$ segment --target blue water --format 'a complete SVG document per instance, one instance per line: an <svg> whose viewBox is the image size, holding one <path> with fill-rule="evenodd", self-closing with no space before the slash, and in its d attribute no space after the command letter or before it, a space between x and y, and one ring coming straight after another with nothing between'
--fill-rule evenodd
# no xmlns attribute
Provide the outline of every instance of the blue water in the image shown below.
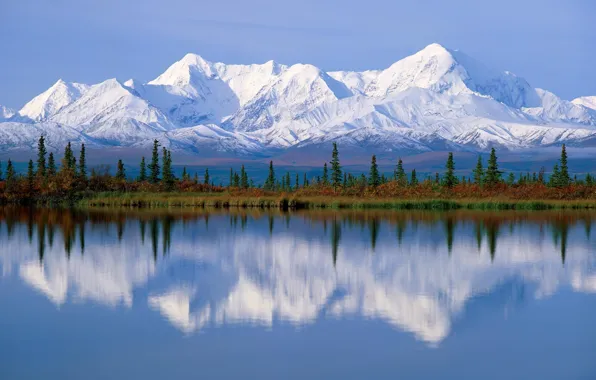
<svg viewBox="0 0 596 380"><path fill-rule="evenodd" d="M218 212L79 212L14 209L0 209L0 379L161 379L166 378L355 379L596 379L596 239L590 230L596 214L536 212L376 213L351 212L286 214Z"/></svg>

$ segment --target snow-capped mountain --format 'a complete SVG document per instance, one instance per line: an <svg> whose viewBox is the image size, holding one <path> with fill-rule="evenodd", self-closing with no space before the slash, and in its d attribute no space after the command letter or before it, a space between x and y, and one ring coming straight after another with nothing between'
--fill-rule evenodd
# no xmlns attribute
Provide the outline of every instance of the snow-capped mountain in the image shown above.
<svg viewBox="0 0 596 380"><path fill-rule="evenodd" d="M8 120L9 119L14 116L16 112L13 110L7 107L0 105L0 121Z"/></svg>
<svg viewBox="0 0 596 380"><path fill-rule="evenodd" d="M395 63L386 69L360 72L339 71L327 72L309 64L282 65L272 61L251 65L230 65L210 62L195 54L188 54L147 84L132 79L122 83L114 78L92 86L61 81L29 102L16 114L8 110L0 112L0 129L3 136L0 147L15 149L31 146L35 142L27 140L32 131L50 134L58 127L79 134L76 139L100 146L138 146L157 138L175 149L197 152L207 149L246 154L270 152L336 141L343 145L390 151L429 151L439 149L486 150L493 146L509 149L520 149L562 143L581 146L596 138L596 97L585 97L566 102L548 91L532 87L526 80L511 73L494 70L461 52L448 49L438 44L431 44L419 52ZM62 133L59 138L72 139L71 133Z"/></svg>

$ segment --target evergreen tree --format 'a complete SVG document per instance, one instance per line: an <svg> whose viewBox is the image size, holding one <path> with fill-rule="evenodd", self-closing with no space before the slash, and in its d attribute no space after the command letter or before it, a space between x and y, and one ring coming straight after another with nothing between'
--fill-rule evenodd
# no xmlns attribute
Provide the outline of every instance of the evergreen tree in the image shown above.
<svg viewBox="0 0 596 380"><path fill-rule="evenodd" d="M473 172L474 179L474 183L478 185L482 185L483 180L485 173L483 167L482 158L479 154L476 166Z"/></svg>
<svg viewBox="0 0 596 380"><path fill-rule="evenodd" d="M241 176L240 181L241 179L240 187L243 189L248 189L249 185L248 175L247 174L244 165L242 165L241 168Z"/></svg>
<svg viewBox="0 0 596 380"><path fill-rule="evenodd" d="M140 172L138 180L141 182L143 182L147 180L147 176L146 165L145 157L143 156L140 163Z"/></svg>
<svg viewBox="0 0 596 380"><path fill-rule="evenodd" d="M52 177L56 175L57 171L57 169L54 156L52 152L51 151L48 158L47 175L50 177Z"/></svg>
<svg viewBox="0 0 596 380"><path fill-rule="evenodd" d="M323 181L323 185L327 185L329 184L329 180L328 173L327 163L324 164L322 180Z"/></svg>
<svg viewBox="0 0 596 380"><path fill-rule="evenodd" d="M285 181L286 185L285 189L288 191L291 191L291 179L290 174L291 173L287 172L286 173Z"/></svg>
<svg viewBox="0 0 596 380"><path fill-rule="evenodd" d="M234 178L234 173L232 168L230 168L229 177L229 187L231 188L233 186Z"/></svg>
<svg viewBox="0 0 596 380"><path fill-rule="evenodd" d="M554 187L559 187L560 173L559 165L557 164L555 164L553 168L553 172L550 177L549 180L549 186Z"/></svg>
<svg viewBox="0 0 596 380"><path fill-rule="evenodd" d="M84 142L81 146L79 161L78 168L78 174L81 181L86 182L88 178L87 176L86 157L86 153L85 146Z"/></svg>
<svg viewBox="0 0 596 380"><path fill-rule="evenodd" d="M380 183L380 178L377 164L375 155L373 155L371 159L371 164L369 176L368 181L369 186L376 188Z"/></svg>
<svg viewBox="0 0 596 380"><path fill-rule="evenodd" d="M197 174L196 170L193 177L193 180L194 184L198 184L199 182L198 172Z"/></svg>
<svg viewBox="0 0 596 380"><path fill-rule="evenodd" d="M16 179L16 177L14 167L11 160L9 159L7 163L6 174L6 178L7 190L11 190L15 183Z"/></svg>
<svg viewBox="0 0 596 380"><path fill-rule="evenodd" d="M164 147L163 146L162 153L162 181L164 184L166 189L171 190L173 186L175 181L175 177L173 173L172 168L171 152Z"/></svg>
<svg viewBox="0 0 596 380"><path fill-rule="evenodd" d="M410 185L412 186L416 186L420 183L419 182L417 178L417 174L415 169L413 169L411 173L410 181Z"/></svg>
<svg viewBox="0 0 596 380"><path fill-rule="evenodd" d="M406 186L407 184L407 177L405 171L403 167L403 162L401 158L398 161L395 172L394 173L394 180L396 180L400 186Z"/></svg>
<svg viewBox="0 0 596 380"><path fill-rule="evenodd" d="M266 190L271 191L275 190L276 181L273 163L274 162L270 161L269 169L269 173L265 183L264 188Z"/></svg>
<svg viewBox="0 0 596 380"><path fill-rule="evenodd" d="M571 179L569 174L568 167L566 148L565 144L563 144L561 150L560 165L560 169L558 181L558 185L563 187L567 186L571 183Z"/></svg>
<svg viewBox="0 0 596 380"><path fill-rule="evenodd" d="M37 169L37 176L41 178L45 178L46 176L46 157L47 151L45 145L45 139L43 135L39 138L38 144L38 148Z"/></svg>
<svg viewBox="0 0 596 380"><path fill-rule="evenodd" d="M152 157L151 162L149 165L150 176L149 179L150 183L155 184L159 183L160 179L159 176L160 176L159 153L159 145L160 145L158 140L154 140L152 152Z"/></svg>
<svg viewBox="0 0 596 380"><path fill-rule="evenodd" d="M307 175L305 172L303 175L303 187L307 187L308 185Z"/></svg>
<svg viewBox="0 0 596 380"><path fill-rule="evenodd" d="M236 171L233 176L233 186L237 188L241 187L240 186L240 177Z"/></svg>
<svg viewBox="0 0 596 380"><path fill-rule="evenodd" d="M204 179L204 183L205 185L209 185L210 181L210 177L208 168L205 169Z"/></svg>
<svg viewBox="0 0 596 380"><path fill-rule="evenodd" d="M458 179L454 172L455 170L455 165L454 161L453 154L451 151L448 156L447 162L446 165L446 172L443 179L443 186L444 186L450 189L454 187L454 186L458 184Z"/></svg>
<svg viewBox="0 0 596 380"><path fill-rule="evenodd" d="M588 186L593 186L594 184L594 179L590 173L587 173L586 177L585 178L585 184Z"/></svg>
<svg viewBox="0 0 596 380"><path fill-rule="evenodd" d="M331 169L332 173L331 175L332 185L335 191L340 186L342 179L342 173L337 145L334 141L333 148L331 164Z"/></svg>
<svg viewBox="0 0 596 380"><path fill-rule="evenodd" d="M121 181L125 181L126 180L126 176L125 169L123 162L121 159L119 159L117 165L116 179Z"/></svg>
<svg viewBox="0 0 596 380"><path fill-rule="evenodd" d="M496 151L492 147L486 170L484 179L484 183L488 186L493 186L499 183L501 179L502 172L498 170L498 164L497 160Z"/></svg>
<svg viewBox="0 0 596 380"><path fill-rule="evenodd" d="M27 179L28 187L30 193L33 191L34 185L35 176L33 160L30 159L28 163Z"/></svg>
<svg viewBox="0 0 596 380"><path fill-rule="evenodd" d="M184 166L183 169L182 176L182 180L185 181L190 180L190 176L189 175L187 172L186 166Z"/></svg>
<svg viewBox="0 0 596 380"><path fill-rule="evenodd" d="M295 180L295 185L294 189L297 190L300 188L299 179L299 175L300 174L296 173Z"/></svg>
<svg viewBox="0 0 596 380"><path fill-rule="evenodd" d="M514 185L515 181L515 176L513 172L510 172L507 181L507 185L512 186Z"/></svg>

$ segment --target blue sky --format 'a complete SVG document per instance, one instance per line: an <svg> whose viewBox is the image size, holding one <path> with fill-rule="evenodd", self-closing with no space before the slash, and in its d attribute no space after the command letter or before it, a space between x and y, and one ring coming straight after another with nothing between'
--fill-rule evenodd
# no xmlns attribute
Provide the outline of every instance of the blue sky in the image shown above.
<svg viewBox="0 0 596 380"><path fill-rule="evenodd" d="M133 77L144 81L152 79L188 52L198 53L209 60L231 63L256 63L271 59L288 64L300 62L312 63L326 70L358 70L383 68L433 42L438 42L452 49L459 49L495 68L511 71L526 78L534 86L548 89L567 99L596 93L596 0L426 0L408 1L386 0L304 0L296 1L230 0L207 1L199 0L101 0L0 0L0 104L18 108L35 95L45 90L58 79L94 83L113 77L123 80Z"/></svg>

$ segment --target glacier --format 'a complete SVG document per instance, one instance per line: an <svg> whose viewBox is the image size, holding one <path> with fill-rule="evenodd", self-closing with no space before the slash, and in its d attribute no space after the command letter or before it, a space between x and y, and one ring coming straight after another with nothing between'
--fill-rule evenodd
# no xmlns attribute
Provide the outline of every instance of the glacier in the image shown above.
<svg viewBox="0 0 596 380"><path fill-rule="evenodd" d="M92 85L60 81L16 111L0 106L0 151L31 149L41 134L48 136L51 149L60 149L67 141L82 142L94 147L145 147L155 138L175 150L196 154L208 152L226 152L242 155L263 154L336 142L342 146L389 152L424 152L446 149L483 152L493 147L511 150L527 149L562 144L579 147L592 145L596 136L596 96L587 96L567 101L546 90L532 87L526 80L510 72L493 69L459 51L449 49L435 43L383 70L326 72L310 64L284 65L273 61L247 65L211 62L196 54L188 54L154 79L144 83L135 79L122 82L114 78Z"/></svg>

